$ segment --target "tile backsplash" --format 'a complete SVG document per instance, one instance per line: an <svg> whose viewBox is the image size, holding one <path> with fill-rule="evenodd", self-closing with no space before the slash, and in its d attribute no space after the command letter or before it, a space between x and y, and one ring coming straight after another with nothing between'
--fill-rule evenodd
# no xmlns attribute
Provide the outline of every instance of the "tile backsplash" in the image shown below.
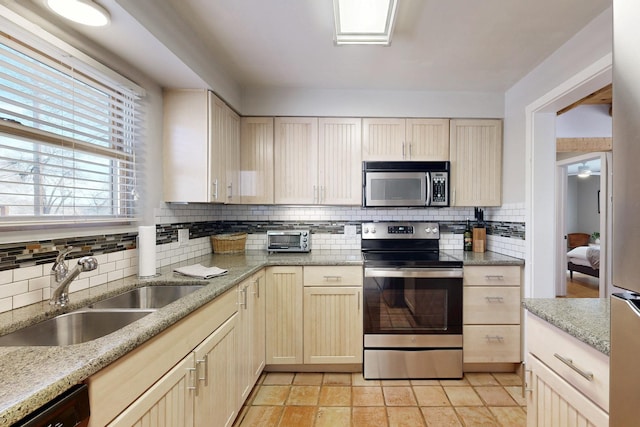
<svg viewBox="0 0 640 427"><path fill-rule="evenodd" d="M467 218L473 219L473 208L407 209L363 209L359 207L336 207L316 206L312 207L192 204L188 205L164 204L155 210L156 232L156 266L161 267L211 253L210 235L229 231L243 231L248 233L246 248L250 250L263 250L266 246L266 230L276 228L307 227L312 230L312 250L332 249L352 252L360 249L361 223L372 221L438 221L441 227L440 246L442 250L458 250L462 248L462 234ZM50 297L49 272L60 246L73 246L79 249L66 258L73 260L85 255L96 255L99 265L96 270L84 273L73 283L70 290L74 291L137 274L138 268L137 232L130 233L13 243L0 245L0 312L46 300ZM521 258L525 257L525 211L522 203L484 209L487 228L487 250ZM189 240L178 244L177 229L189 228Z"/></svg>

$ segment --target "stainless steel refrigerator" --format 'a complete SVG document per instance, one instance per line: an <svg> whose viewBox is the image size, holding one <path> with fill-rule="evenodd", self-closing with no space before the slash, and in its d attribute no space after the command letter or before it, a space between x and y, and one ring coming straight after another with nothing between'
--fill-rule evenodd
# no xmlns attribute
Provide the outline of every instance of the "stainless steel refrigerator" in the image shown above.
<svg viewBox="0 0 640 427"><path fill-rule="evenodd" d="M613 0L613 30L614 34L613 53L613 246L613 285L628 290L623 293L614 293L611 298L610 406L610 423L611 427L640 425L639 409L640 405L640 0Z"/></svg>

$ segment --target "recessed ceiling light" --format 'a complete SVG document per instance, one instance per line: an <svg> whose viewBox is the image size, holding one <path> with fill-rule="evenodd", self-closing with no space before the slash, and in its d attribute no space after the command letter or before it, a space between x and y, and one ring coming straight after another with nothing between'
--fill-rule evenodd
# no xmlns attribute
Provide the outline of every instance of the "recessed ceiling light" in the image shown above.
<svg viewBox="0 0 640 427"><path fill-rule="evenodd" d="M335 34L335 44L372 44L389 45L390 43L396 14L397 0L334 0Z"/></svg>
<svg viewBox="0 0 640 427"><path fill-rule="evenodd" d="M47 0L47 4L54 12L63 17L77 23L90 26L98 27L108 25L110 21L110 15L103 7L90 0Z"/></svg>

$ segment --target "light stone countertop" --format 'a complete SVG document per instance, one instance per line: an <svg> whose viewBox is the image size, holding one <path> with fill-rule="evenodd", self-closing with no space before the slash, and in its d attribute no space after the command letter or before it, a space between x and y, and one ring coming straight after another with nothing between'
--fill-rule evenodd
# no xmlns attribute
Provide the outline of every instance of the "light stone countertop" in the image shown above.
<svg viewBox="0 0 640 427"><path fill-rule="evenodd" d="M528 311L608 356L610 352L610 298L548 298L550 299L524 299L522 304Z"/></svg>
<svg viewBox="0 0 640 427"><path fill-rule="evenodd" d="M203 284L207 286L174 302L111 334L82 344L53 347L0 347L0 426L10 425L48 402L74 385L78 384L186 316L204 305L264 267L280 265L362 265L361 251L348 252L327 250L301 254L269 254L265 251L250 251L237 255L222 255L214 254L188 260L160 269L158 276L150 279L141 279L133 276L91 288L71 293L69 306L64 309L50 307L47 301L0 314L0 335L22 328L65 312L76 310L94 302L144 285L189 284ZM464 261L464 265L522 265L522 260L490 252L480 253L457 251L444 251L450 255ZM200 280L177 275L172 272L174 268L198 263L207 266L215 266L229 270L227 274L208 280Z"/></svg>

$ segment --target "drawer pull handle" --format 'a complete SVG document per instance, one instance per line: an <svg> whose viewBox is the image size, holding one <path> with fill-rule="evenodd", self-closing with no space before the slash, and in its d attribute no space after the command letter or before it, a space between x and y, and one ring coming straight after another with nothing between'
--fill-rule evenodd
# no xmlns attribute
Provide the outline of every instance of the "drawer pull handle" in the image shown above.
<svg viewBox="0 0 640 427"><path fill-rule="evenodd" d="M504 301L504 298L500 296L487 296L485 297L488 303L496 302L501 303L505 302Z"/></svg>
<svg viewBox="0 0 640 427"><path fill-rule="evenodd" d="M485 337L488 342L496 341L501 343L504 341L504 337L502 336L496 335L492 336L490 335L486 335Z"/></svg>
<svg viewBox="0 0 640 427"><path fill-rule="evenodd" d="M497 280L501 281L504 280L504 276L502 275L485 275L486 280Z"/></svg>
<svg viewBox="0 0 640 427"><path fill-rule="evenodd" d="M556 353L554 353L554 356L580 375L589 381L592 381L594 377L593 373L586 371L583 370L579 368L573 363L572 359L567 358L563 357Z"/></svg>
<svg viewBox="0 0 640 427"><path fill-rule="evenodd" d="M327 281L340 281L342 280L342 276L336 275L326 275L322 277Z"/></svg>

